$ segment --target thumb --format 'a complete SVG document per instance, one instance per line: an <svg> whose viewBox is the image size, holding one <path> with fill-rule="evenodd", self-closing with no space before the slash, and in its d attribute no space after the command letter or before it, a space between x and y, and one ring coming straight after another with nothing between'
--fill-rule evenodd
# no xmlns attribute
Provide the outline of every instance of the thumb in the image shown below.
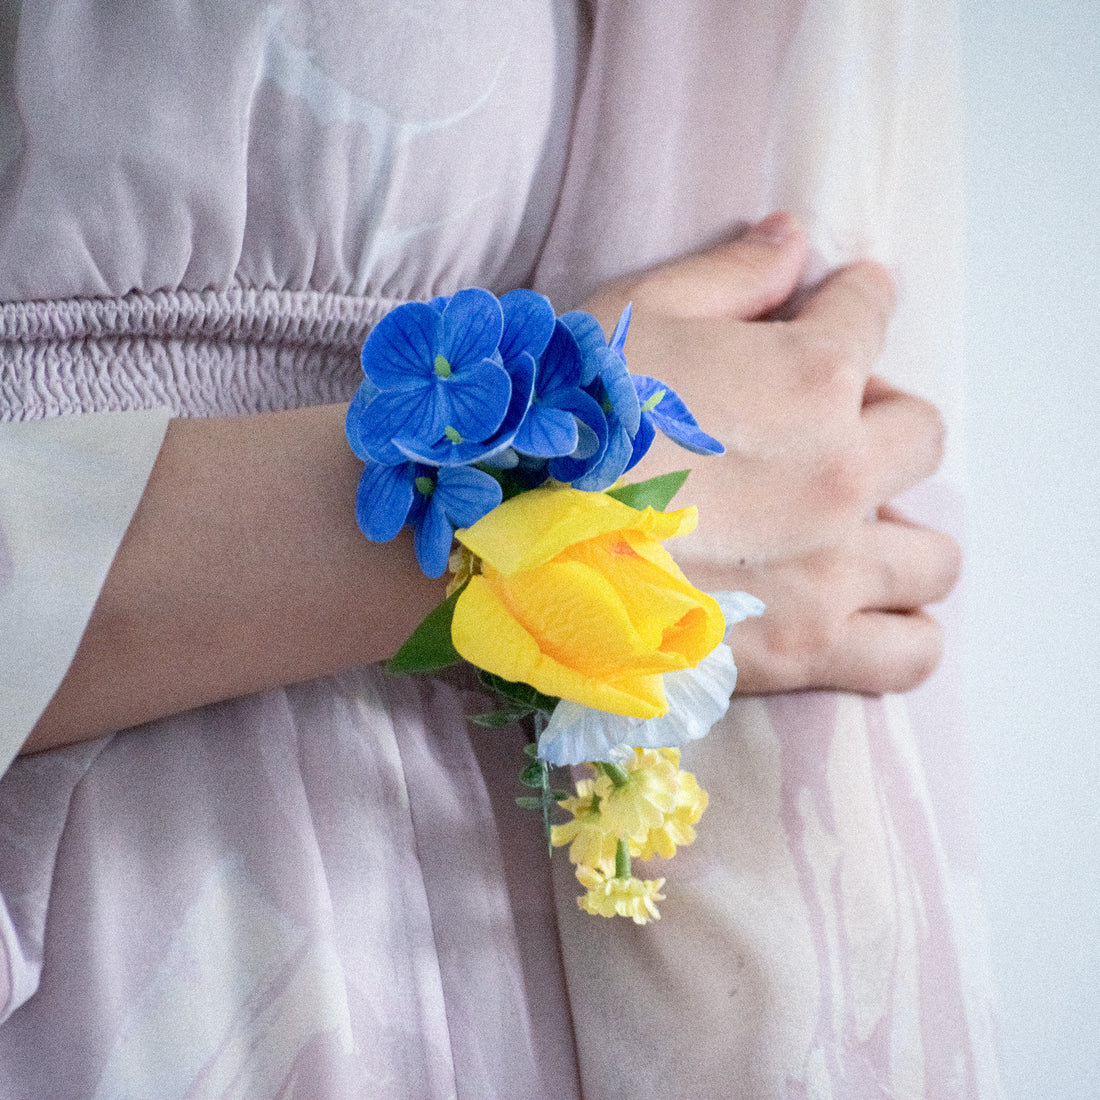
<svg viewBox="0 0 1100 1100"><path fill-rule="evenodd" d="M722 318L747 321L757 319L782 305L794 292L807 259L808 247L805 233L798 221L787 212L778 212L749 227L734 239L613 283L599 290L592 300L611 314L620 301L632 300L638 310L686 319Z"/></svg>

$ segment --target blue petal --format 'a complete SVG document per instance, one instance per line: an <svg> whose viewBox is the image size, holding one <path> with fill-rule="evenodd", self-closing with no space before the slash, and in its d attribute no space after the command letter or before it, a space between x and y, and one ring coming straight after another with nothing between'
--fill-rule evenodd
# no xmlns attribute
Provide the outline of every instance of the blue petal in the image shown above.
<svg viewBox="0 0 1100 1100"><path fill-rule="evenodd" d="M579 310L565 313L559 319L572 334L576 340L582 357L583 369L581 384L587 386L598 376L600 364L596 360L599 354L608 348L603 331L598 322L591 314Z"/></svg>
<svg viewBox="0 0 1100 1100"><path fill-rule="evenodd" d="M648 413L642 413L639 429L633 440L632 454L626 468L627 472L634 467L646 454L650 448L655 438L655 429L651 418Z"/></svg>
<svg viewBox="0 0 1100 1100"><path fill-rule="evenodd" d="M508 409L512 391L511 379L503 367L491 359L485 359L476 365L469 365L440 382L440 386L449 407L442 427L452 427L465 440L480 442L488 439L500 426ZM410 436L414 439L429 439L425 432ZM402 438L409 438L409 433L401 433ZM442 428L435 438L442 434Z"/></svg>
<svg viewBox="0 0 1100 1100"><path fill-rule="evenodd" d="M633 377L634 386L640 400L644 405L663 390L664 394L656 405L645 414L652 419L655 427L686 449L695 453L709 455L725 454L725 448L721 443L702 430L682 399L668 386L650 377L638 375Z"/></svg>
<svg viewBox="0 0 1100 1100"><path fill-rule="evenodd" d="M506 368L511 381L512 392L509 407L501 426L500 433L514 433L519 427L534 397L535 378L537 369L535 360L527 351L509 358Z"/></svg>
<svg viewBox="0 0 1100 1100"><path fill-rule="evenodd" d="M453 370L458 371L468 364L477 364L498 350L503 330L503 316L500 304L490 292L479 288L471 288L457 292L443 311L443 325L442 352Z"/></svg>
<svg viewBox="0 0 1100 1100"><path fill-rule="evenodd" d="M348 411L345 418L345 435L352 450L360 459L367 460L369 456L361 441L361 433L367 404L378 391L368 379L364 379L349 405Z"/></svg>
<svg viewBox="0 0 1100 1100"><path fill-rule="evenodd" d="M440 577L446 571L453 538L453 529L446 517L442 503L437 497L437 493L433 493L417 511L414 543L417 559L423 572L430 577Z"/></svg>
<svg viewBox="0 0 1100 1100"><path fill-rule="evenodd" d="M559 319L569 330L576 339L583 355L590 354L594 349L607 347L607 343L604 333L599 323L593 315L580 309L563 313Z"/></svg>
<svg viewBox="0 0 1100 1100"><path fill-rule="evenodd" d="M517 289L506 294L500 301L503 314L503 330L499 350L505 363L524 352L536 359L545 351L556 324L554 310L549 300L544 295L526 289Z"/></svg>
<svg viewBox="0 0 1100 1100"><path fill-rule="evenodd" d="M379 389L399 391L422 386L425 380L434 375L434 362L444 336L444 321L441 313L426 303L407 303L396 308L382 318L368 336L361 353L362 370Z"/></svg>
<svg viewBox="0 0 1100 1100"><path fill-rule="evenodd" d="M729 646L719 645L695 667L664 674L663 678L669 709L664 716L647 720L611 714L591 709L570 700L560 701L539 738L538 757L554 765L572 765L590 761L620 762L624 754L633 755L634 747L678 747L705 736L716 721L726 713L736 681L736 669Z"/></svg>
<svg viewBox="0 0 1100 1100"><path fill-rule="evenodd" d="M631 438L637 433L640 420L640 403L631 377L621 356L609 349L605 349L600 357L600 377L616 415Z"/></svg>
<svg viewBox="0 0 1100 1100"><path fill-rule="evenodd" d="M582 462L596 456L603 445L599 435L583 421L575 417L575 422L577 426L578 441L575 450L571 453L571 457Z"/></svg>
<svg viewBox="0 0 1100 1100"><path fill-rule="evenodd" d="M506 446L501 451L496 451L482 459L477 460L483 465L502 470L512 469L519 465L520 457L512 446Z"/></svg>
<svg viewBox="0 0 1100 1100"><path fill-rule="evenodd" d="M545 404L535 404L529 409L521 427L513 439L513 446L523 454L538 457L554 457L570 455L576 451L578 444L577 418L570 412Z"/></svg>
<svg viewBox="0 0 1100 1100"><path fill-rule="evenodd" d="M549 465L549 475L556 480L569 483L582 476L601 459L606 448L609 432L608 421L598 403L590 396L582 391L568 391L558 395L557 406L572 412L590 432L578 431L578 446L585 446L580 454L552 459ZM590 433L596 436L596 449L591 448L591 437Z"/></svg>
<svg viewBox="0 0 1100 1100"><path fill-rule="evenodd" d="M596 761L617 762L620 758L616 751L619 746L630 743L634 733L641 725L641 719L599 711L564 698L557 705L538 739L538 758L554 766L567 766Z"/></svg>
<svg viewBox="0 0 1100 1100"><path fill-rule="evenodd" d="M623 350L632 315L632 301L624 309L608 344L609 348L624 358Z"/></svg>
<svg viewBox="0 0 1100 1100"><path fill-rule="evenodd" d="M572 486L583 491L601 491L611 487L625 471L631 457L633 447L630 436L621 425L614 430L610 431L607 446L597 462L591 466L582 476L573 480Z"/></svg>
<svg viewBox="0 0 1100 1100"><path fill-rule="evenodd" d="M536 378L536 393L544 398L559 390L580 388L583 366L579 347L574 336L564 324L557 323L554 327L552 336L539 362Z"/></svg>
<svg viewBox="0 0 1100 1100"><path fill-rule="evenodd" d="M385 466L369 462L360 478L356 500L356 517L359 528L372 541L385 542L394 538L404 525L413 502L416 468L414 463L405 463L399 466Z"/></svg>
<svg viewBox="0 0 1100 1100"><path fill-rule="evenodd" d="M429 384L421 387L420 393L400 393L382 392L369 402L358 419L358 442L369 458L391 466L405 460L394 444L395 439L414 441L439 439L447 423L448 405L441 392L442 386Z"/></svg>
<svg viewBox="0 0 1100 1100"><path fill-rule="evenodd" d="M396 447L405 457L438 466L453 466L491 460L497 465L514 464L514 458L510 461L505 455L530 405L534 382L535 364L530 355L524 353L510 361L509 369L512 391L508 409L498 430L484 442L471 441L455 444L443 437L430 445L421 442L410 443L400 440L396 441Z"/></svg>
<svg viewBox="0 0 1100 1100"><path fill-rule="evenodd" d="M456 527L469 527L501 503L502 491L500 484L489 473L467 466L440 469L434 496L438 497L449 521Z"/></svg>

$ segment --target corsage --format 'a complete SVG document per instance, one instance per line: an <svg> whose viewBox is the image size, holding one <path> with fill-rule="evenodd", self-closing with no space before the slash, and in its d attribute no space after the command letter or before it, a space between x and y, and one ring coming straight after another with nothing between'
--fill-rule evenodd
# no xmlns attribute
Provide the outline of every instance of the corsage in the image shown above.
<svg viewBox="0 0 1100 1100"><path fill-rule="evenodd" d="M628 305L609 341L593 316L577 310L557 317L547 297L520 289L501 297L473 287L444 298L398 306L374 327L361 350L364 379L346 414L347 439L365 465L356 500L356 520L366 537L384 543L411 525L418 563L429 578L451 573L446 599L424 620L390 663L391 672L436 671L467 660L499 706L471 720L490 727L531 720L534 731L520 779L533 792L518 801L541 812L550 847L566 846L584 892L577 902L587 913L655 920L665 879L634 878L630 860L670 856L691 841L708 797L691 773L680 769L679 746L703 736L726 711L736 680L736 667L723 635L731 624L764 611L760 601L745 593L704 594L689 582L662 543L695 529L695 507L666 511L687 471L627 484L621 479L645 456L658 430L696 455L723 454L670 386L629 372L623 350L630 321ZM584 765L570 792L551 785L551 768Z"/></svg>

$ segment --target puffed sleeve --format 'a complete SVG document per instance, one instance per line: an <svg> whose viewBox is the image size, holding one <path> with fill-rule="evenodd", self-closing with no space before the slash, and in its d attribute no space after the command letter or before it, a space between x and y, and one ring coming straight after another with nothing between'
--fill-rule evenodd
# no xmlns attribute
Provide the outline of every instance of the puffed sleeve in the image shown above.
<svg viewBox="0 0 1100 1100"><path fill-rule="evenodd" d="M60 684L72 660L110 566L140 498L162 442L170 415L165 409L134 412L106 413L0 424L0 773L7 769Z"/></svg>

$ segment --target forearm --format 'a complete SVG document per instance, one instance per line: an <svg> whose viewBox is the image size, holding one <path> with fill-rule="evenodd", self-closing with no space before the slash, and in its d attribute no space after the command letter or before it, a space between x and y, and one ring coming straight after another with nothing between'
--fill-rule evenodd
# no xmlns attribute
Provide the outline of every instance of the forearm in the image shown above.
<svg viewBox="0 0 1100 1100"><path fill-rule="evenodd" d="M362 465L348 450L343 434L344 406L329 406L255 417L174 421L68 674L23 750L50 748L248 692L305 679L390 656L442 594L441 584L421 576L406 536L382 547L368 542L357 529L354 517L355 490Z"/></svg>

